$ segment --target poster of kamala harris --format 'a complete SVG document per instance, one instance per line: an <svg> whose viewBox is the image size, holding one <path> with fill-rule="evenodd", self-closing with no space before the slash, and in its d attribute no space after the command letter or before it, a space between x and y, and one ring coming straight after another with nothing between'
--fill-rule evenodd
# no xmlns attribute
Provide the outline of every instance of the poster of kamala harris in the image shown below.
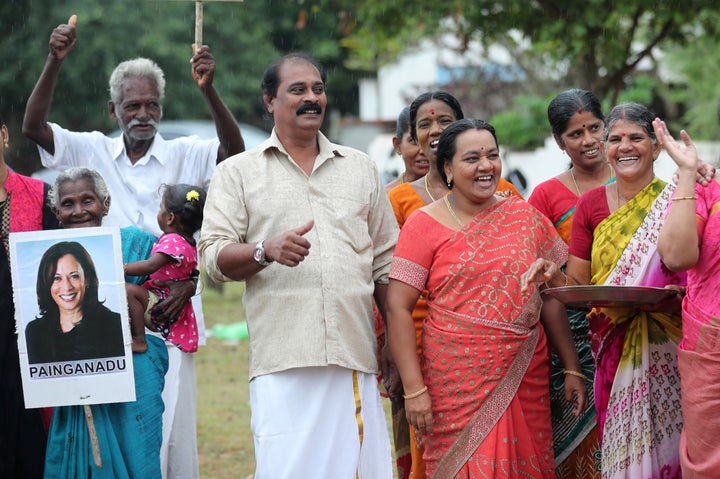
<svg viewBox="0 0 720 479"><path fill-rule="evenodd" d="M129 319L125 287L119 227L97 227L10 234L10 255L20 362L26 408L68 405L79 405L134 401L135 393Z"/></svg>

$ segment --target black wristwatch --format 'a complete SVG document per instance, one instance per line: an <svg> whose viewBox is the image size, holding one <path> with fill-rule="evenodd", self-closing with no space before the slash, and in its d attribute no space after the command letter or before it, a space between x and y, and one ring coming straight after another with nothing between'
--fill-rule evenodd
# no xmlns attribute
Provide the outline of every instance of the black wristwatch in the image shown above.
<svg viewBox="0 0 720 479"><path fill-rule="evenodd" d="M263 245L264 239L256 244L253 254L253 257L256 262L263 266L270 265L273 261L267 259Z"/></svg>

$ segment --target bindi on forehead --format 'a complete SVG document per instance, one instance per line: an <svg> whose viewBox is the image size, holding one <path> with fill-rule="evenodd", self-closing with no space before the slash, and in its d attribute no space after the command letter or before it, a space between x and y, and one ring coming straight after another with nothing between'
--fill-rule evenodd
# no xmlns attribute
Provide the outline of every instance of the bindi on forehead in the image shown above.
<svg viewBox="0 0 720 479"><path fill-rule="evenodd" d="M435 114L435 109L431 108L430 110L429 108L429 114L434 116Z"/></svg>

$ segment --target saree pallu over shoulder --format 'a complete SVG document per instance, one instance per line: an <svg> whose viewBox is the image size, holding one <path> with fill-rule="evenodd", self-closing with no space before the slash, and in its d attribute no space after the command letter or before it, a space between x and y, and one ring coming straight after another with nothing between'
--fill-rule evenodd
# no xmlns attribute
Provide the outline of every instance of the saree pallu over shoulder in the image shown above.
<svg viewBox="0 0 720 479"><path fill-rule="evenodd" d="M595 383L595 400L602 447L602 478L680 478L678 447L683 422L680 404L680 383L677 362L677 348L681 333L679 314L648 312L625 308L593 308L588 315L592 336L592 346L596 364ZM658 234L674 187L656 179L626 205L601 222L595 230L592 254L592 284L662 287L669 284L684 284L685 278L669 271L662 263L657 252Z"/></svg>
<svg viewBox="0 0 720 479"><path fill-rule="evenodd" d="M625 205L617 210L600 223L594 232L591 262L591 284L600 284L622 286L638 285L664 287L669 281L684 277L684 275L675 275L663 265L657 252L657 243L661 226L669 205L670 199L675 189L674 185L666 183L656 178Z"/></svg>
<svg viewBox="0 0 720 479"><path fill-rule="evenodd" d="M4 185L7 191L12 197L10 219L10 231L16 232L21 231L29 231L42 229L43 221L43 208L45 203L44 188L45 183L41 180L20 175L11 170L8 170L8 176Z"/></svg>

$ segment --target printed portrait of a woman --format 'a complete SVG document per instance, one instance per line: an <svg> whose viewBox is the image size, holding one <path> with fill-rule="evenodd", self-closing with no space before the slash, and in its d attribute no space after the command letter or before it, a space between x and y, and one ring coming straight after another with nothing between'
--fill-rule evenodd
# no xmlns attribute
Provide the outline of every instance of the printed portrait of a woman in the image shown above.
<svg viewBox="0 0 720 479"><path fill-rule="evenodd" d="M93 260L82 244L74 241L63 241L53 245L44 252L39 264L36 287L39 315L28 324L25 331L29 364L72 361L121 356L125 355L121 315L108 309L99 298L99 280Z"/></svg>

